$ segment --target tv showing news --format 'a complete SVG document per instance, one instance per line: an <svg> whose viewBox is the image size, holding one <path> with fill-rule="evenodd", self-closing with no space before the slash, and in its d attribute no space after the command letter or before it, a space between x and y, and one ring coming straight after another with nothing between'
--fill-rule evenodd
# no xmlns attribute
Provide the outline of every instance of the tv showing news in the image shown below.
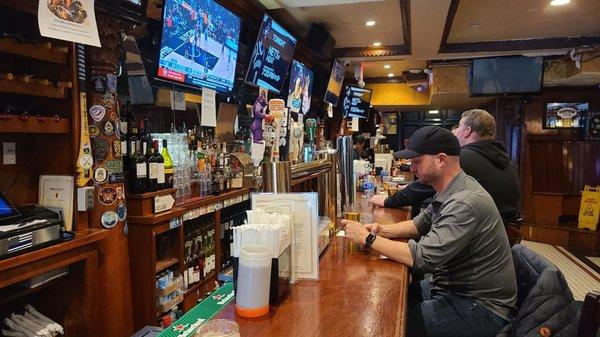
<svg viewBox="0 0 600 337"><path fill-rule="evenodd" d="M372 92L370 89L366 89L352 86L346 86L344 98L343 103L343 112L346 117L367 118L369 113L370 107L371 96Z"/></svg>
<svg viewBox="0 0 600 337"><path fill-rule="evenodd" d="M333 106L337 106L339 99L340 94L345 75L345 68L337 59L334 62L324 98L324 101L333 105Z"/></svg>
<svg viewBox="0 0 600 337"><path fill-rule="evenodd" d="M159 79L174 82L182 85L200 88L208 88L227 93L232 91L234 84L235 70L237 61L241 21L239 17L212 0L198 0L190 2L179 0L165 0L163 11L163 24L157 75Z"/></svg>
<svg viewBox="0 0 600 337"><path fill-rule="evenodd" d="M589 103L585 103L581 102L577 103L568 103L562 102L560 103L547 103L544 118L544 128L581 128L585 126L585 121L589 111Z"/></svg>
<svg viewBox="0 0 600 337"><path fill-rule="evenodd" d="M513 56L509 57L498 57L474 59L471 69L470 90L472 96L483 95L501 95L516 94L537 93L541 92L543 71L543 57L534 57Z"/></svg>
<svg viewBox="0 0 600 337"><path fill-rule="evenodd" d="M265 13L250 62L246 76L246 82L265 88L276 93L280 93L292 59L297 39L269 16Z"/></svg>
<svg viewBox="0 0 600 337"><path fill-rule="evenodd" d="M306 113L310 110L311 97L313 86L313 72L305 65L293 59L290 74L290 79L288 93L287 105L291 111Z"/></svg>

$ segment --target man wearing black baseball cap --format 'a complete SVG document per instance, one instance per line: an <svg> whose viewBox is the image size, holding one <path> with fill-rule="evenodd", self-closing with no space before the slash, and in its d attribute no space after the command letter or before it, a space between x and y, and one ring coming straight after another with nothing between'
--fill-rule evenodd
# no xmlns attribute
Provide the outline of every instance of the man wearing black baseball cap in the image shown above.
<svg viewBox="0 0 600 337"><path fill-rule="evenodd" d="M411 159L411 171L418 175L423 182L432 186L437 191L434 200L427 209L412 220L389 225L369 224L364 226L358 222L343 220L347 238L358 243L363 243L381 254L410 267L417 273L429 273L433 276L409 287L409 303L406 332L408 336L494 336L513 318L516 301L516 277L508 240L501 217L491 197L476 180L463 172L459 163L460 146L458 140L450 131L443 128L430 126L421 128L414 133L406 149L399 152L398 156ZM389 240L391 238L411 239L407 243Z"/></svg>

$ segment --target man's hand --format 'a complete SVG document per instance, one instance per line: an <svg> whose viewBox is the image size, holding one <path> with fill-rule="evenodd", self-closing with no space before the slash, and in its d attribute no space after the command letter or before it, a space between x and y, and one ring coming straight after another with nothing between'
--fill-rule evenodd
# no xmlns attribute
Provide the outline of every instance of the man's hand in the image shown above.
<svg viewBox="0 0 600 337"><path fill-rule="evenodd" d="M364 244L367 236L368 236L369 232L361 223L355 221L349 220L342 220L341 224L344 226L345 234L346 238L356 243L360 244Z"/></svg>
<svg viewBox="0 0 600 337"><path fill-rule="evenodd" d="M386 195L374 195L370 200L371 203L376 205L380 207L384 207L384 203L387 197Z"/></svg>
<svg viewBox="0 0 600 337"><path fill-rule="evenodd" d="M382 228L380 224L378 223L371 223L369 224L365 224L364 226L367 230L368 231L373 234L378 234L380 233Z"/></svg>

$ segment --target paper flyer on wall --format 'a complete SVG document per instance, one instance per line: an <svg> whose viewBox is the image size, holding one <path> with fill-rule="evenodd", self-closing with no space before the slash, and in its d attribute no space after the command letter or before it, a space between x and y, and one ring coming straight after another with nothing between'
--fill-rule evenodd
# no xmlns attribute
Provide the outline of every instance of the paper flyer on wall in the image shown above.
<svg viewBox="0 0 600 337"><path fill-rule="evenodd" d="M94 0L79 0L75 1L63 0L39 0L38 13L38 24L41 36L94 46L101 47L98 32L94 8Z"/></svg>

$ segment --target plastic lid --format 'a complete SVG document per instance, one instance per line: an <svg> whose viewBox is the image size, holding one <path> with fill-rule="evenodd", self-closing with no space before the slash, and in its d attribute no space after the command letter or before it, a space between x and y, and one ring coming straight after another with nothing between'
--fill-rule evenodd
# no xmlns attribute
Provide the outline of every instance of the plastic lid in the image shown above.
<svg viewBox="0 0 600 337"><path fill-rule="evenodd" d="M266 247L261 245L249 245L242 247L240 253L240 257L260 259L270 259L272 254L270 250Z"/></svg>

